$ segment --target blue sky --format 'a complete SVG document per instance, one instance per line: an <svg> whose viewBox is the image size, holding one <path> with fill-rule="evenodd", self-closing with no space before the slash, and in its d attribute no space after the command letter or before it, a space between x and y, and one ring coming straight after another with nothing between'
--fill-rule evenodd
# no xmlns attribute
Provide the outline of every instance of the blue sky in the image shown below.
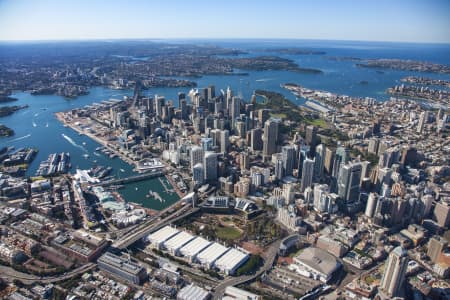
<svg viewBox="0 0 450 300"><path fill-rule="evenodd" d="M310 0L228 0L224 1L214 0L84 0L0 0L0 40L34 40L144 38L282 38L348 40L450 43L450 1L446 0Z"/></svg>

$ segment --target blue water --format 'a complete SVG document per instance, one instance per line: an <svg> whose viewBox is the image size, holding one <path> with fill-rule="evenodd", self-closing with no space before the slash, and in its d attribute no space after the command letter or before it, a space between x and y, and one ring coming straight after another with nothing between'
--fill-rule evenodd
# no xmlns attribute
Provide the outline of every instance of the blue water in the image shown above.
<svg viewBox="0 0 450 300"><path fill-rule="evenodd" d="M310 88L323 90L346 95L364 97L372 97L382 101L390 97L384 93L387 88L397 84L403 76L414 75L450 80L450 75L389 70L384 68L382 75L374 69L357 67L353 61L334 61L326 58L331 56L367 58L397 58L419 60L450 65L450 45L413 44L397 43L318 41L305 40L188 40L183 43L212 44L225 47L241 49L250 52L241 56L275 55L293 60L302 67L322 69L323 74L308 74L283 71L248 71L248 76L233 75L207 76L196 79L188 78L197 82L199 88L214 84L217 92L230 86L236 94L241 95L248 101L255 89L263 89L279 92L295 103L302 104L303 100L295 98L291 93L281 88L280 84L291 82ZM117 158L112 160L102 155L96 156L93 150L100 145L85 136L80 136L72 129L63 127L54 116L55 112L64 111L113 98L122 99L124 95L131 95L133 91L115 90L99 87L90 89L90 94L70 100L54 95L33 96L26 92L16 92L12 96L19 99L14 105L29 105L29 108L21 110L9 116L0 119L1 123L15 130L15 137L0 138L0 146L35 147L39 149L39 153L29 169L28 174L33 176L41 161L46 159L51 152L70 152L73 167L89 168L96 164L113 166L115 176L127 176L133 174L132 167ZM261 51L265 49L296 47L314 50L325 51L326 55L288 55ZM153 88L143 92L148 95L162 95L168 100L176 100L178 91L188 92L190 88ZM146 192L141 186L131 186L126 188L127 200L135 202L148 202L143 198ZM158 182L152 181L153 190L159 191ZM74 142L70 142L61 135L67 135ZM363 80L368 81L367 86L359 83ZM165 206L159 203L155 206L159 208ZM88 159L82 156L88 154ZM139 191L132 192L137 187ZM167 42L181 42L175 40ZM145 205L152 208L152 204Z"/></svg>

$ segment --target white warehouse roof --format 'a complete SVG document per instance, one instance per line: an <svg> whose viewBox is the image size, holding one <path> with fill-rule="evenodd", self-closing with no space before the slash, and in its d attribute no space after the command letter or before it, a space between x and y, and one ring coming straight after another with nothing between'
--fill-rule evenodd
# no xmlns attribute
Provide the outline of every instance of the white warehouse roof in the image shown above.
<svg viewBox="0 0 450 300"><path fill-rule="evenodd" d="M159 247L161 243L162 243L179 233L179 230L175 229L168 225L153 233L149 235L147 239L153 244Z"/></svg>
<svg viewBox="0 0 450 300"><path fill-rule="evenodd" d="M192 257L196 255L202 251L207 247L213 243L201 237L196 237L196 238L192 240L181 248L180 251L183 256Z"/></svg>
<svg viewBox="0 0 450 300"><path fill-rule="evenodd" d="M197 259L203 264L208 264L209 266L213 263L220 257L230 249L218 243L213 243L213 244L201 252L197 255Z"/></svg>
<svg viewBox="0 0 450 300"><path fill-rule="evenodd" d="M186 286L180 290L177 296L177 300L203 300L208 299L210 294L205 290L200 287L199 287L195 285L191 284L187 286Z"/></svg>
<svg viewBox="0 0 450 300"><path fill-rule="evenodd" d="M247 260L249 256L248 254L238 250L234 248L232 248L222 256L215 262L215 266L223 272L228 274L229 273L233 273L241 264Z"/></svg>
<svg viewBox="0 0 450 300"><path fill-rule="evenodd" d="M194 236L186 232L182 231L164 242L164 247L168 250L172 252L176 252L180 248L189 242L193 239L194 239Z"/></svg>

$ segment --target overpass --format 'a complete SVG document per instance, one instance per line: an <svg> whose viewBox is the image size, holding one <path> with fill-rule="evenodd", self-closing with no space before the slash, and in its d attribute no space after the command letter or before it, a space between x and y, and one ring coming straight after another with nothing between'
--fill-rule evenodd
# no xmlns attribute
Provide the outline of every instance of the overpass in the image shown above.
<svg viewBox="0 0 450 300"><path fill-rule="evenodd" d="M199 208L193 208L190 206L185 206L178 211L162 220L153 223L154 219L142 224L139 228L136 228L135 232L129 235L123 237L115 241L111 246L111 247L119 250L123 250L149 234L160 229L165 226L171 223L175 222L199 211ZM187 207L189 210L185 211Z"/></svg>
<svg viewBox="0 0 450 300"><path fill-rule="evenodd" d="M252 281L264 273L268 271L273 267L281 241L279 240L271 244L266 253L266 257L264 261L264 265L258 270L253 274L236 277L232 277L226 280L221 282L218 286L215 287L213 297L214 300L222 299L223 293L224 295L225 289L229 286L234 286L238 285Z"/></svg>
<svg viewBox="0 0 450 300"><path fill-rule="evenodd" d="M164 175L164 171L156 171L158 172L154 172L137 175L124 178L113 179L101 182L96 185L101 186L119 185L127 183L142 181L147 179L160 177Z"/></svg>

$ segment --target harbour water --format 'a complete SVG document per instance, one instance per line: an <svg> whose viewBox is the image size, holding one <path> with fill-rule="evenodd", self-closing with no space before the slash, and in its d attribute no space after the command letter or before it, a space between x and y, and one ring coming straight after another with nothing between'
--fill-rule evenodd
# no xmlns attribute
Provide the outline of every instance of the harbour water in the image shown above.
<svg viewBox="0 0 450 300"><path fill-rule="evenodd" d="M248 73L248 76L236 75L204 76L200 78L190 79L196 81L199 88L214 84L217 92L230 86L236 94L241 95L247 101L255 90L261 89L279 92L295 103L302 105L304 100L295 98L290 92L281 88L280 84L291 82L310 88L323 90L352 96L373 97L381 101L390 98L385 93L386 89L399 83L402 77L413 75L450 80L450 75L389 70L384 68L381 72L374 69L357 67L354 61L342 61L330 60L329 57L386 58L399 58L450 64L450 45L431 45L357 42L301 41L278 40L274 41L242 41L217 41L209 40L201 42L250 51L244 56L261 55L275 55L293 60L302 67L320 69L324 74L311 74L282 71L240 71ZM30 106L7 117L0 118L0 122L16 131L14 136L0 139L0 147L8 146L21 147L35 147L40 150L28 171L28 175L34 175L41 161L46 159L50 153L71 152L72 172L77 168L86 169L95 165L112 166L114 176L123 177L134 174L132 167L118 158L111 159L100 152L95 151L99 144L69 128L65 127L55 118L54 113L80 107L112 98L121 99L126 95L132 95L132 90L113 90L101 87L95 87L90 90L90 94L69 100L57 95L31 95L27 92L15 92L12 96L20 99L13 104ZM166 207L178 199L178 195L165 193L163 187L157 178L127 185L120 192L127 201L141 203L148 208L159 209ZM323 55L289 55L264 51L260 49L287 48L293 47L304 48L327 52ZM143 92L149 96L157 94L176 101L178 91L188 92L190 88L153 88ZM162 202L146 196L150 190L157 192L167 201ZM190 39L190 43L201 43ZM367 80L366 84L360 83Z"/></svg>

